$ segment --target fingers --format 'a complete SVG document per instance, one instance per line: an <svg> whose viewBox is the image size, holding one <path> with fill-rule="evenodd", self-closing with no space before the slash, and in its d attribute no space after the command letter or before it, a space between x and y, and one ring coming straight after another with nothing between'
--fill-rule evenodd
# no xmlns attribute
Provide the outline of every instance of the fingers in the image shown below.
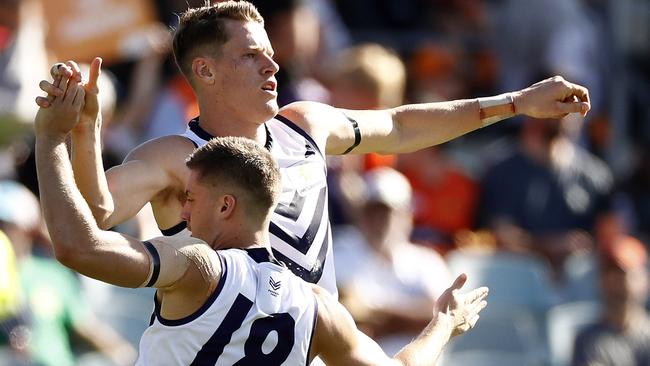
<svg viewBox="0 0 650 366"><path fill-rule="evenodd" d="M590 101L588 89L582 86L576 84L570 83L569 82L569 87L571 91L572 95L573 95L579 98L579 100L586 103L590 103Z"/></svg>
<svg viewBox="0 0 650 366"><path fill-rule="evenodd" d="M453 294L454 290L457 290L463 287L467 280L467 275L463 273L457 277L449 289L451 289Z"/></svg>
<svg viewBox="0 0 650 366"><path fill-rule="evenodd" d="M47 97L38 96L35 100L36 104L41 108L46 108L50 107L51 103L48 99Z"/></svg>
<svg viewBox="0 0 650 366"><path fill-rule="evenodd" d="M54 80L54 83L51 83L45 80L40 80L42 81L38 84L40 89L48 94L48 96L56 97L60 97L64 95L64 91L57 86L61 81L61 76L57 76L58 80Z"/></svg>
<svg viewBox="0 0 650 366"><path fill-rule="evenodd" d="M564 102L556 101L556 108L559 115L565 115L571 113L579 113L584 116L588 112L590 108L590 104L587 102Z"/></svg>
<svg viewBox="0 0 650 366"><path fill-rule="evenodd" d="M83 107L85 95L85 89L79 85L75 88L77 89L74 97L72 101L72 105L76 111L79 111Z"/></svg>
<svg viewBox="0 0 650 366"><path fill-rule="evenodd" d="M55 79L62 76L66 77L70 77L72 75L72 71L63 63L56 63L51 67L50 72L51 75L53 79Z"/></svg>
<svg viewBox="0 0 650 366"><path fill-rule="evenodd" d="M68 60L67 62L66 60L66 65L71 69L73 74L72 76L77 82L81 82L82 80L81 70L76 62L72 60Z"/></svg>
<svg viewBox="0 0 650 366"><path fill-rule="evenodd" d="M68 87L72 79L70 78L65 77L61 77L55 85L57 88L61 89L63 93L64 98L68 88ZM69 71L70 71L70 75L72 75L71 72L67 66L63 66Z"/></svg>
<svg viewBox="0 0 650 366"><path fill-rule="evenodd" d="M580 105L580 109L578 112L585 116L591 107L590 99L588 89L579 85L570 83L569 87L573 96L577 97L580 102L582 102Z"/></svg>
<svg viewBox="0 0 650 366"><path fill-rule="evenodd" d="M41 81L40 88L44 91L48 93L47 100L47 106L51 105L54 100L57 96L63 96L64 90L59 88L58 93L50 90L46 90L48 84L54 87L58 86L62 79L66 79L72 76L72 72L65 64L61 63L55 63L50 70L50 73L53 79L53 83L49 83L46 81ZM39 106L43 107L40 103ZM45 82L46 84L42 84Z"/></svg>
<svg viewBox="0 0 650 366"><path fill-rule="evenodd" d="M37 105L42 108L48 108L54 103L56 98L64 96L69 78L72 74L71 68L61 63L58 63L53 66L50 71L54 78L53 84L43 79L39 84L40 89L47 93L47 97L37 97L35 100Z"/></svg>
<svg viewBox="0 0 650 366"><path fill-rule="evenodd" d="M556 106L559 112L563 115L571 113L579 113L585 116L591 107L588 89L580 85L568 82L563 78L559 76L550 79L561 84L564 90L563 92L564 98L561 98L561 102L557 103Z"/></svg>
<svg viewBox="0 0 650 366"><path fill-rule="evenodd" d="M63 104L67 106L69 106L73 104L78 92L81 87L80 83L73 79L69 79L67 83L65 94L61 99Z"/></svg>
<svg viewBox="0 0 650 366"><path fill-rule="evenodd" d="M486 287L481 287L479 288L474 290L465 295L466 297L465 302L467 303L471 303L475 302L480 301L486 298L490 290Z"/></svg>
<svg viewBox="0 0 650 366"><path fill-rule="evenodd" d="M480 317L477 313L476 315L469 319L468 321L469 329L474 328Z"/></svg>
<svg viewBox="0 0 650 366"><path fill-rule="evenodd" d="M96 92L98 91L98 87L97 83L98 79L101 74L101 66L103 61L100 57L96 57L92 62L90 66L89 77L88 81L86 85L86 89L90 91Z"/></svg>

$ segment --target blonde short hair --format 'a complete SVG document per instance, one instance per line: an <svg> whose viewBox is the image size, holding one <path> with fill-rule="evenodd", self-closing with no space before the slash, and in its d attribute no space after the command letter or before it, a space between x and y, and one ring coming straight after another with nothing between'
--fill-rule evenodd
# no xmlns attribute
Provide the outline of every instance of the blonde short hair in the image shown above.
<svg viewBox="0 0 650 366"><path fill-rule="evenodd" d="M349 49L343 52L338 61L334 71L335 78L349 81L375 95L381 107L394 107L402 104L406 78L405 66L397 54L378 44L364 44Z"/></svg>

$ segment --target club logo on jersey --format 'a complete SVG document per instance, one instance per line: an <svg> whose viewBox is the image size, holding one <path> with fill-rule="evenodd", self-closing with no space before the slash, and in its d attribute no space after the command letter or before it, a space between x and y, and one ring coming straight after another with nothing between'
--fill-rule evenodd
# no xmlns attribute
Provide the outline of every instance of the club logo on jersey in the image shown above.
<svg viewBox="0 0 650 366"><path fill-rule="evenodd" d="M271 277L269 275L269 285L271 286L271 290L270 288L269 291L273 296L278 296L279 294L277 291L280 289L281 285L281 281L276 281Z"/></svg>
<svg viewBox="0 0 650 366"><path fill-rule="evenodd" d="M315 151L314 150L310 144L305 144L305 155L304 153L305 158L308 158L310 156L315 155Z"/></svg>
<svg viewBox="0 0 650 366"><path fill-rule="evenodd" d="M325 171L322 164L312 163L304 161L282 170L282 178L286 183L283 182L283 188L291 187L297 191L299 195L306 196L310 194L310 192L319 190L326 185L326 180Z"/></svg>

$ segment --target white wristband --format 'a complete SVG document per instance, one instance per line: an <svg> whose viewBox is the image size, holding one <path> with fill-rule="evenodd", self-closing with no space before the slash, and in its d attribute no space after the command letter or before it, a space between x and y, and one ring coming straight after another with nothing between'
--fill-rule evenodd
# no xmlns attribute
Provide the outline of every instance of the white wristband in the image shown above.
<svg viewBox="0 0 650 366"><path fill-rule="evenodd" d="M497 96L478 98L480 116L482 127L485 127L504 119L511 117L516 114L513 95L510 93L506 93Z"/></svg>

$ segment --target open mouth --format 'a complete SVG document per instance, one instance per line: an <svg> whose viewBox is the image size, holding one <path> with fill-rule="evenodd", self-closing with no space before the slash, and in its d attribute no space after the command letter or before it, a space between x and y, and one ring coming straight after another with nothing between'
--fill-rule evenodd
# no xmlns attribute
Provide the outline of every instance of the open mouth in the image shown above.
<svg viewBox="0 0 650 366"><path fill-rule="evenodd" d="M271 81L264 83L261 88L262 90L266 91L275 92L276 90L276 83Z"/></svg>

